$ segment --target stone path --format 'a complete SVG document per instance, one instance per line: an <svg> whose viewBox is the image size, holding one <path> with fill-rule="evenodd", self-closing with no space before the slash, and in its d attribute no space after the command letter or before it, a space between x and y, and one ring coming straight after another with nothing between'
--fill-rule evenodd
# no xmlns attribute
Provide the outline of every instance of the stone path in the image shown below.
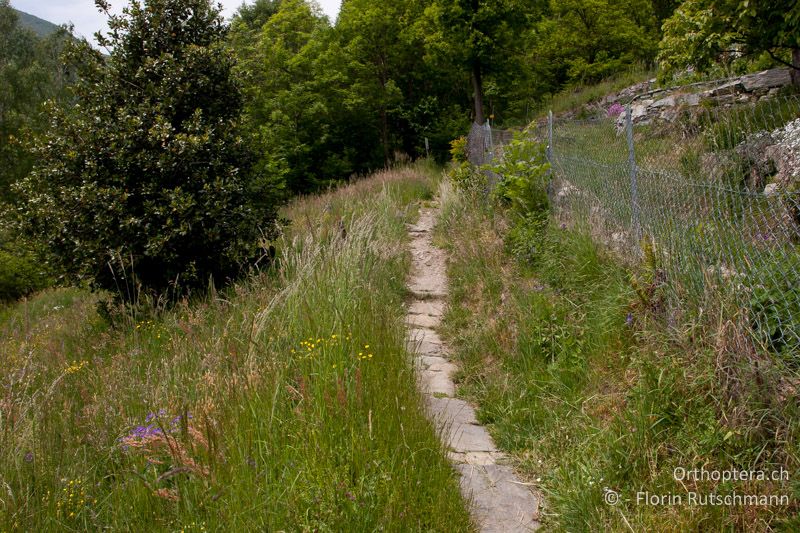
<svg viewBox="0 0 800 533"><path fill-rule="evenodd" d="M448 445L450 458L461 475L461 490L464 497L472 503L472 512L474 520L482 532L527 532L538 528L538 499L525 484L518 480L510 466L503 464L505 458L502 452L498 451L486 429L476 421L474 408L466 402L455 397L456 387L451 377L458 367L448 358L448 349L434 329L440 324L447 294L446 257L444 251L433 246L431 234L439 208L422 208L418 223L408 228L412 237L413 269L408 286L414 296L407 317L409 350L414 353L419 385L425 397L429 416L434 420L442 438Z"/></svg>

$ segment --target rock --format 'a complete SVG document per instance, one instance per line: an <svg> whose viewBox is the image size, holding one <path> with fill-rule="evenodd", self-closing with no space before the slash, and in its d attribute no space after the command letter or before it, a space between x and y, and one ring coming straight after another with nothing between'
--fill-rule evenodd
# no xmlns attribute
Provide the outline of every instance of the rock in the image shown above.
<svg viewBox="0 0 800 533"><path fill-rule="evenodd" d="M439 326L441 321L441 316L436 316L421 314L409 314L406 319L406 323L411 326L414 326L420 328L434 328Z"/></svg>
<svg viewBox="0 0 800 533"><path fill-rule="evenodd" d="M731 95L738 92L742 91L744 88L741 82L741 79L736 79L712 89L709 91L710 96L714 96Z"/></svg>
<svg viewBox="0 0 800 533"><path fill-rule="evenodd" d="M679 114L679 110L674 107L670 107L661 112L659 116L660 119L665 122L674 122L678 118Z"/></svg>
<svg viewBox="0 0 800 533"><path fill-rule="evenodd" d="M648 104L644 102L632 106L631 111L631 115L633 120L635 121L639 119L648 115ZM651 104L654 106L656 104Z"/></svg>
<svg viewBox="0 0 800 533"><path fill-rule="evenodd" d="M766 185L764 189L763 194L768 197L775 196L778 194L779 190L779 184L775 183L771 183Z"/></svg>
<svg viewBox="0 0 800 533"><path fill-rule="evenodd" d="M791 84L791 77L789 69L781 68L762 71L744 76L740 80L745 91L752 92L761 89L768 89L784 87Z"/></svg>
<svg viewBox="0 0 800 533"><path fill-rule="evenodd" d="M409 306L409 314L417 314L441 317L444 312L445 304L443 301L430 300L426 301L415 301Z"/></svg>
<svg viewBox="0 0 800 533"><path fill-rule="evenodd" d="M669 107L674 107L676 104L676 99L672 96L668 96L657 101L653 103L650 107L654 108Z"/></svg>
<svg viewBox="0 0 800 533"><path fill-rule="evenodd" d="M539 527L539 499L523 485L517 482L511 467L503 465L483 465L460 464L455 467L460 472L462 493L472 501L480 526L481 533L519 533L533 531Z"/></svg>
<svg viewBox="0 0 800 533"><path fill-rule="evenodd" d="M687 94L680 97L679 100L680 103L689 106L697 106L701 103L701 98L699 94L695 93L690 93L692 94Z"/></svg>

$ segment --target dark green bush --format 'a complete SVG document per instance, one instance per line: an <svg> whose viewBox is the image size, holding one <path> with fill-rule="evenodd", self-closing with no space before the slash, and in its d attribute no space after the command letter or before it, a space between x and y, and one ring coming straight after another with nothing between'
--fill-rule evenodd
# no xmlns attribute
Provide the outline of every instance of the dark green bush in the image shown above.
<svg viewBox="0 0 800 533"><path fill-rule="evenodd" d="M31 252L20 249L14 252L8 250L0 249L0 302L6 302L16 300L46 286L50 278Z"/></svg>
<svg viewBox="0 0 800 533"><path fill-rule="evenodd" d="M69 52L82 80L75 86L76 100L73 108L52 109L52 125L37 147L38 163L30 177L20 183L20 226L34 241L51 251L55 266L73 280L90 279L94 287L110 290L126 301L142 295L176 295L207 286L210 279L219 285L240 273L243 264L258 254L258 237L272 230L276 218L270 176L256 175L252 149L241 133L242 95L232 71L235 61L223 42L227 31L218 9L207 0L134 0L123 15L109 17L110 34L103 41L112 54L106 59L84 42Z"/></svg>

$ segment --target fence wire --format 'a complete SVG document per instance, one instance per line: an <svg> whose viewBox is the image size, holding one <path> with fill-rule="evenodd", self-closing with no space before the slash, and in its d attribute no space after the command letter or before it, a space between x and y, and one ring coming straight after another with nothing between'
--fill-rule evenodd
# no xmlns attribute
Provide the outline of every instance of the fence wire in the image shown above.
<svg viewBox="0 0 800 533"><path fill-rule="evenodd" d="M642 262L643 247L654 252L656 278L675 307L696 310L731 303L757 345L787 356L790 363L800 365L800 101L795 97L783 97L737 106L682 109L670 123L634 124L629 106L620 116L606 116L588 120L552 120L533 130L538 139L548 143L548 157L553 169L552 198L556 216L575 223L584 223L594 235L633 261Z"/></svg>

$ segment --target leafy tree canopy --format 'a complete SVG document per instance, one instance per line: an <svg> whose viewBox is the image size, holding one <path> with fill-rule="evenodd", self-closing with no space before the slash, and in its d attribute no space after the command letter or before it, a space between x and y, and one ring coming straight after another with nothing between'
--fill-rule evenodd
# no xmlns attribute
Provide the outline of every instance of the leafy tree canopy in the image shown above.
<svg viewBox="0 0 800 533"><path fill-rule="evenodd" d="M240 132L242 95L233 75L234 59L224 45L227 29L217 9L207 0L133 0L120 16L109 16L110 33L97 39L111 51L107 60L84 41L70 52L80 68L80 80L75 89L76 105L53 108L51 126L37 147L38 165L18 187L24 201L19 209L20 226L29 236L47 245L57 266L73 280L88 279L98 287L116 292L122 299L133 299L139 290L156 295L179 294L207 284L210 277L220 283L237 274L243 261L254 256L260 228L269 229L275 217L268 177L253 174L254 154ZM108 3L98 0L97 6L108 13Z"/></svg>
<svg viewBox="0 0 800 533"><path fill-rule="evenodd" d="M800 6L796 0L751 0L744 2L736 0L686 0L664 24L664 37L660 46L659 61L663 77L668 77L690 66L702 71L708 70L719 62L729 62L737 57L753 55L766 52L779 62L793 67L793 78L796 85L800 85Z"/></svg>
<svg viewBox="0 0 800 533"><path fill-rule="evenodd" d="M48 99L65 97L65 82L67 77L58 60L67 35L66 30L62 30L46 38L39 38L30 30L21 27L17 14L9 5L8 0L0 0L0 88L0 176L0 201L10 199L10 186L30 172L33 159L29 150L30 136L44 126L42 104Z"/></svg>

